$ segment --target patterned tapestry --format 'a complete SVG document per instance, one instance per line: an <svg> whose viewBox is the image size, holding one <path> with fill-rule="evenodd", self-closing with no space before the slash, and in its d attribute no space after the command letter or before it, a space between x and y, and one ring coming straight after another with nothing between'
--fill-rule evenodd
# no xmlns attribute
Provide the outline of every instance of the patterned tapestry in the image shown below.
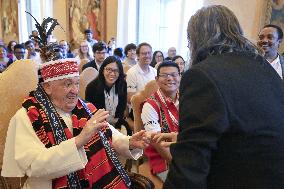
<svg viewBox="0 0 284 189"><path fill-rule="evenodd" d="M89 28L92 29L93 33L93 37L98 40L104 40L105 34L105 0L71 0L73 1L68 1L69 20L70 41L72 46L78 46L80 42L80 41L84 39L84 30Z"/></svg>
<svg viewBox="0 0 284 189"><path fill-rule="evenodd" d="M13 40L18 41L18 1L16 0L0 0L0 19L1 17L0 24L1 25L0 32L0 39L4 41L7 45L9 41Z"/></svg>
<svg viewBox="0 0 284 189"><path fill-rule="evenodd" d="M267 8L266 19L266 24L270 23L273 24L280 26L284 32L284 0L268 0ZM282 43L279 50L280 52L284 52L284 42L282 42Z"/></svg>

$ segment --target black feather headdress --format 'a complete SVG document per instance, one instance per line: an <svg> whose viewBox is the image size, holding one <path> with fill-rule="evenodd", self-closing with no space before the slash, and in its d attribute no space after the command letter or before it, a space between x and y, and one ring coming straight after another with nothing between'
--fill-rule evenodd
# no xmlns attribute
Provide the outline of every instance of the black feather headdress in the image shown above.
<svg viewBox="0 0 284 189"><path fill-rule="evenodd" d="M47 40L49 35L51 35L56 26L59 25L64 32L64 30L60 25L56 19L50 17L46 18L44 18L42 24L40 24L32 14L26 11L24 11L28 14L34 19L36 23L35 25L37 30L39 34L39 36L32 36L31 39L38 42L40 50L41 58L43 62L47 62L53 60L58 59L58 51L59 47L57 43L51 43Z"/></svg>

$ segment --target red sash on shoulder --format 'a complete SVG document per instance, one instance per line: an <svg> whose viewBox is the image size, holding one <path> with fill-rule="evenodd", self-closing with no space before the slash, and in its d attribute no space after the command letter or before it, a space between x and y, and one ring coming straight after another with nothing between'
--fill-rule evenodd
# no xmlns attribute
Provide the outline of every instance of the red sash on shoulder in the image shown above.
<svg viewBox="0 0 284 189"><path fill-rule="evenodd" d="M117 189L122 189L127 188L117 171L109 159L105 150L101 142L98 134L95 134L92 138L84 147L88 160L88 162L85 169L77 171L80 179L80 183L82 188L89 188L106 189L110 188ZM51 128L45 113L41 106L34 97L32 92L29 97L25 99L22 105L27 111L28 116L37 135L46 148L49 148L55 145L54 135L52 132ZM87 113L79 101L78 102L75 108L72 112L73 136L72 134L64 122L64 121L60 116L60 120L63 126L64 132L67 138L69 139L78 135L79 135L86 123L88 118L88 114ZM67 176L63 176L52 181L54 189L68 189ZM105 135L111 144L112 133L109 127L106 127L101 130ZM96 109L91 103L87 103L88 108L95 113Z"/></svg>
<svg viewBox="0 0 284 189"><path fill-rule="evenodd" d="M178 114L178 110L174 103L170 98L166 98L159 89L159 90L151 95L146 101L147 102L155 109L159 116L159 121L161 128L161 132L165 133L174 132L178 132L179 129L178 124L179 119ZM149 147L145 149L145 154L148 158L152 173L155 174L160 173L167 170L167 163L156 150L153 146L150 145Z"/></svg>

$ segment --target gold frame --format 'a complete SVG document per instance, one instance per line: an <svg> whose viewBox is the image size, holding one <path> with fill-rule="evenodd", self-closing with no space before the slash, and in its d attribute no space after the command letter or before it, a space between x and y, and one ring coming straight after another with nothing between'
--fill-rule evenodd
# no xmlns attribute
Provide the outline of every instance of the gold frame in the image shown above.
<svg viewBox="0 0 284 189"><path fill-rule="evenodd" d="M273 0L267 0L266 10L265 15L265 24L274 24L282 28L283 32L284 30L284 18L283 20L284 14L284 0L277 0L279 1ZM284 52L284 45L283 41L280 45L279 50L280 53Z"/></svg>
<svg viewBox="0 0 284 189"><path fill-rule="evenodd" d="M80 42L83 38L83 34L84 30L85 29L82 23L84 23L89 26L93 24L94 26L94 23L91 24L87 19L87 15L83 14L95 3L100 3L100 8L98 12L96 12L98 16L98 19L96 24L96 28L98 28L98 30L94 31L94 36L97 40L101 40L105 41L106 39L106 0L67 0L66 7L67 5L66 11L67 9L67 21L66 19L67 27L67 38L70 42L72 47L77 49ZM76 3L81 5L76 7L78 10L75 16L79 16L81 24L77 23L78 26L80 25L80 29L79 26L75 32L74 30L72 21L73 17L72 12L69 10L73 10L73 14L75 10L71 8L76 4ZM73 37L77 35L80 37Z"/></svg>
<svg viewBox="0 0 284 189"><path fill-rule="evenodd" d="M5 43L8 45L9 41L14 40L14 41L18 41L19 40L18 11L18 1L16 0L8 0L10 1L4 0L0 0L0 23L1 27L0 28L0 39Z"/></svg>

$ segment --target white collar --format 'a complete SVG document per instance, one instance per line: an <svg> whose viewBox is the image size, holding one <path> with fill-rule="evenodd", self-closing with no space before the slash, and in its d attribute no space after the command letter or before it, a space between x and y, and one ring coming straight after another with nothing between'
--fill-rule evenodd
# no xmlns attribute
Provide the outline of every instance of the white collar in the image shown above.
<svg viewBox="0 0 284 189"><path fill-rule="evenodd" d="M280 63L280 58L279 53L276 58L271 62L270 63L274 65L278 63Z"/></svg>
<svg viewBox="0 0 284 189"><path fill-rule="evenodd" d="M138 62L137 66L138 68L138 72L145 75L149 73L150 71L150 65L148 65L148 71L145 72L145 70L144 72L140 65Z"/></svg>

